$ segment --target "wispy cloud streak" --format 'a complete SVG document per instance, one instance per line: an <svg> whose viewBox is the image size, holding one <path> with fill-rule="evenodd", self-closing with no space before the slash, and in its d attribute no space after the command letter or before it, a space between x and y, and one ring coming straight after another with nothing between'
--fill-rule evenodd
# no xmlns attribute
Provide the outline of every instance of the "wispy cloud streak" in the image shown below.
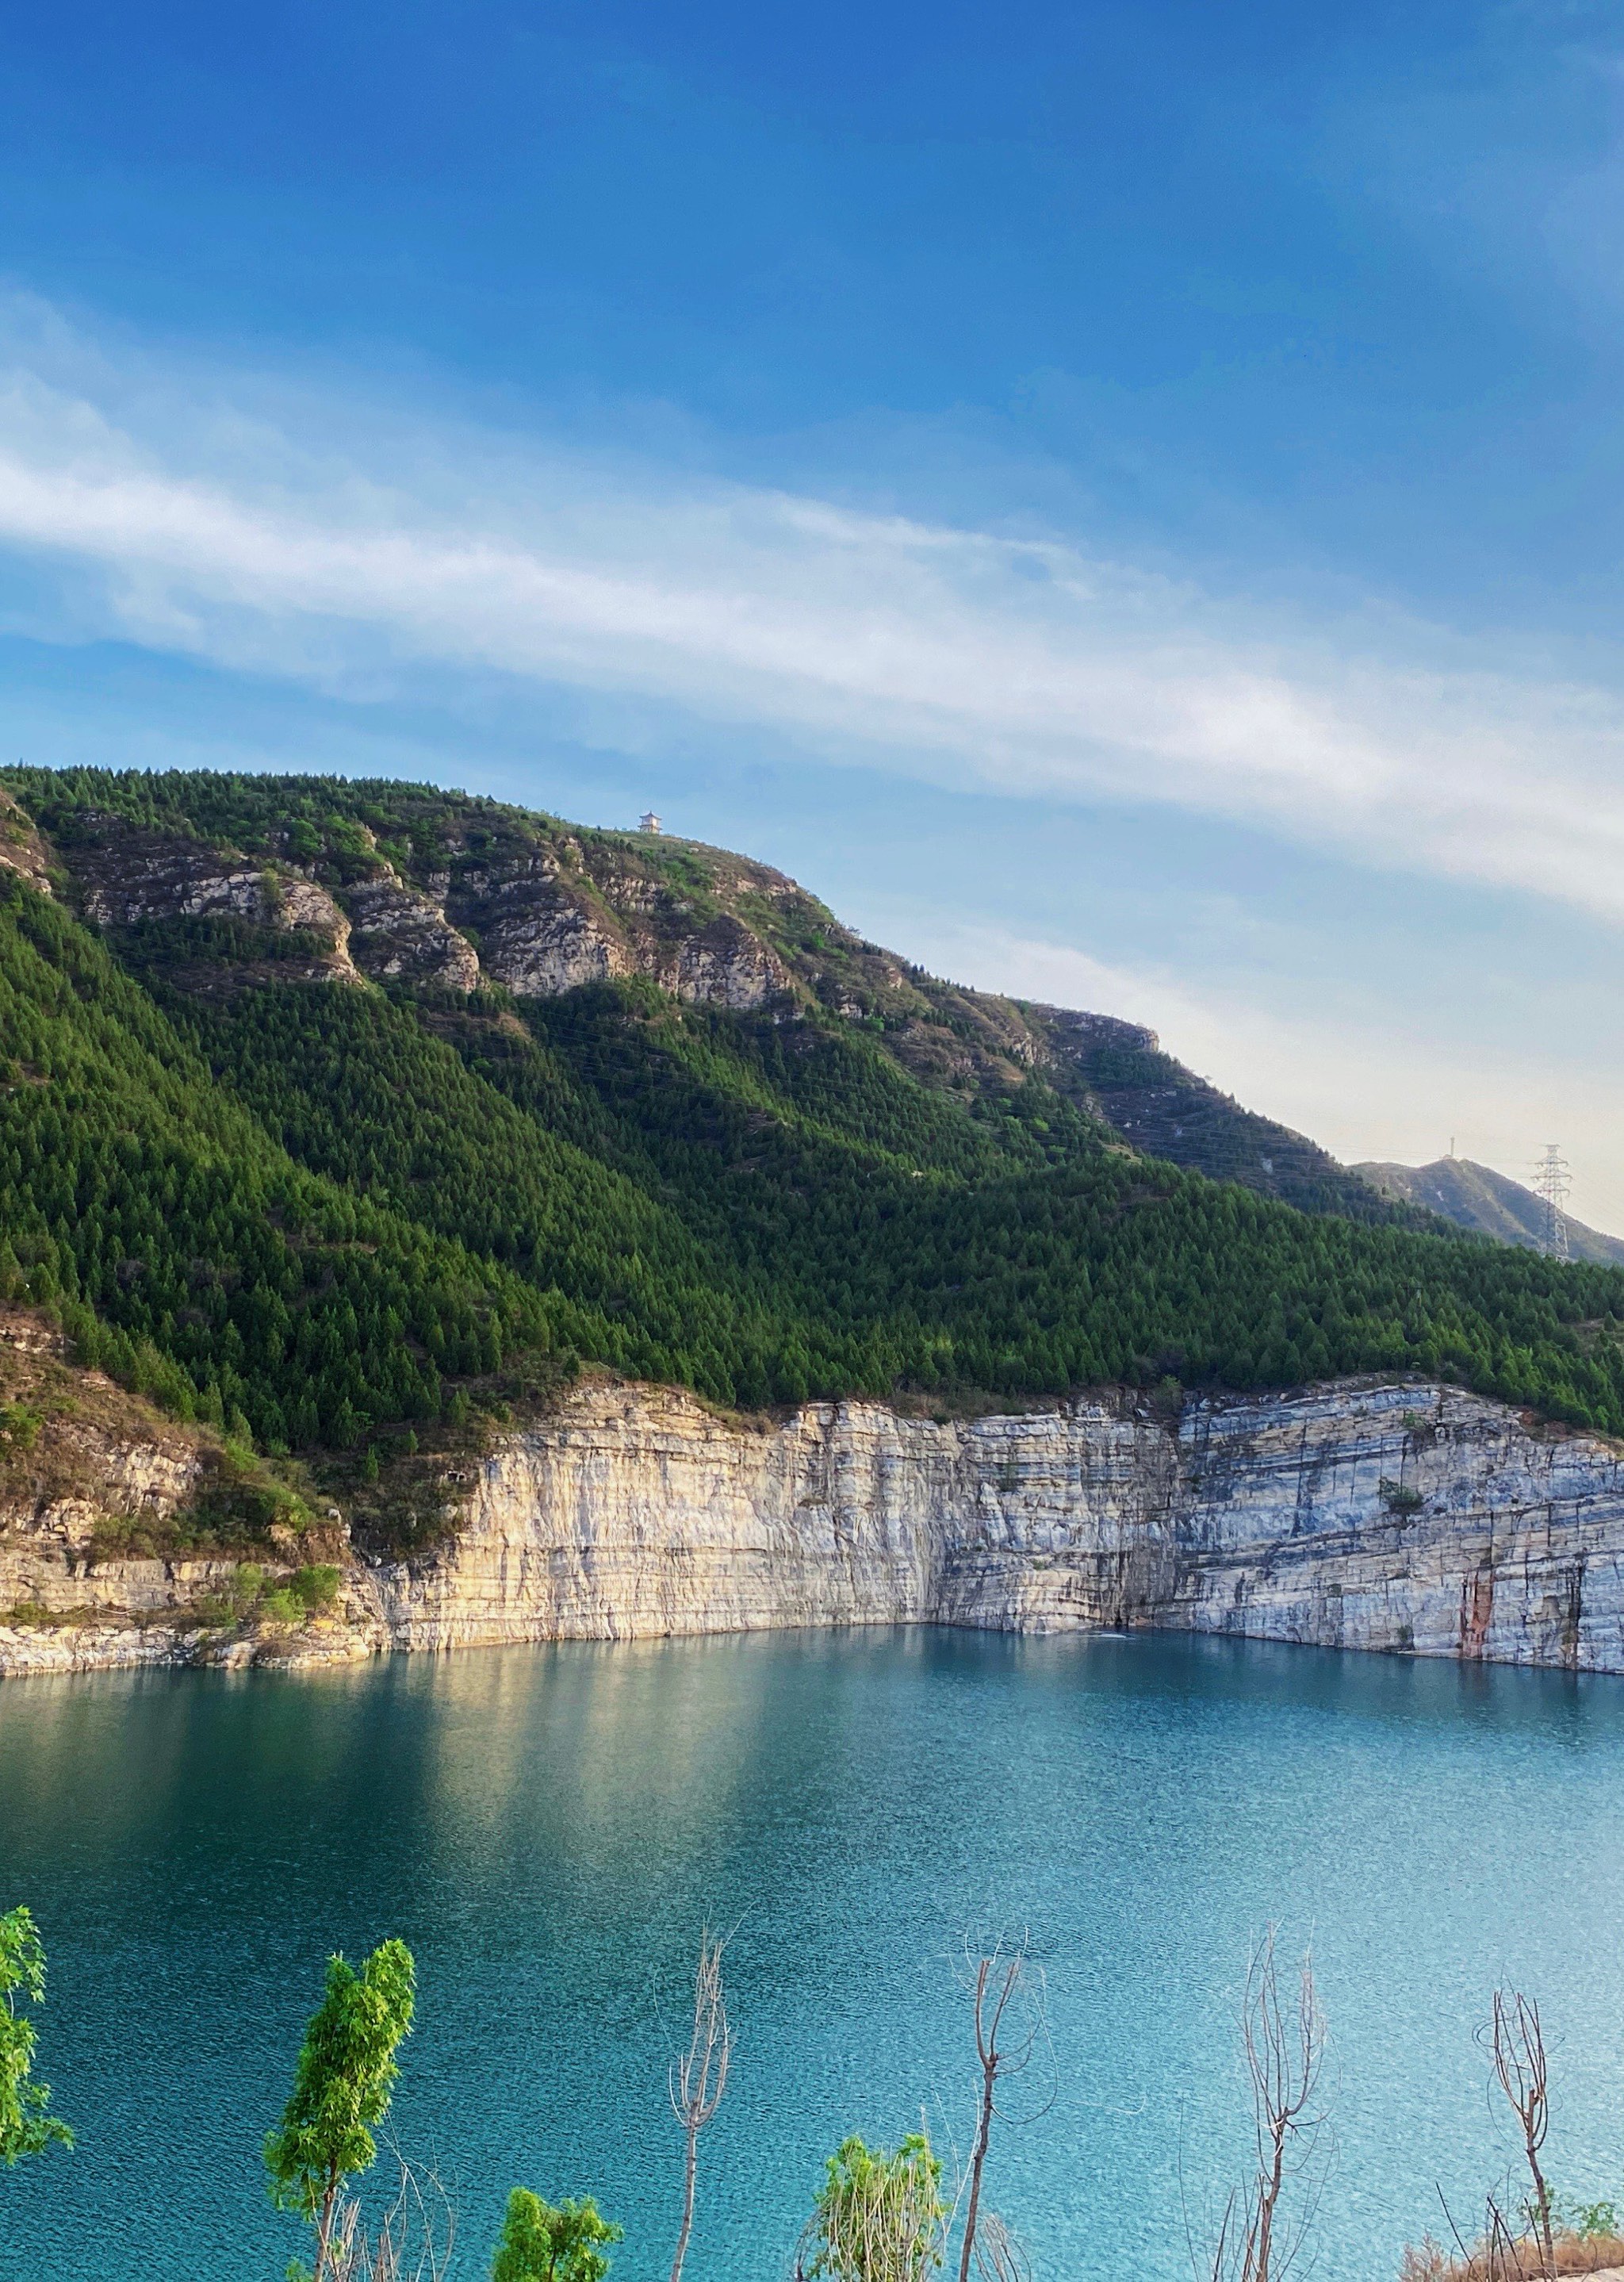
<svg viewBox="0 0 1624 2282"><path fill-rule="evenodd" d="M104 376L73 384L23 358L0 384L0 548L54 570L73 627L363 695L404 674L493 675L669 706L696 719L758 726L839 760L870 762L1009 794L1171 803L1240 819L1382 865L1535 891L1624 920L1624 706L1614 694L1548 676L1462 670L1456 647L1388 619L1341 629L1285 625L1197 590L1067 547L866 513L783 493L706 483L443 427L393 425L339 451L332 438L358 433L352 406L286 400L274 415L249 383L176 381L120 391Z"/></svg>

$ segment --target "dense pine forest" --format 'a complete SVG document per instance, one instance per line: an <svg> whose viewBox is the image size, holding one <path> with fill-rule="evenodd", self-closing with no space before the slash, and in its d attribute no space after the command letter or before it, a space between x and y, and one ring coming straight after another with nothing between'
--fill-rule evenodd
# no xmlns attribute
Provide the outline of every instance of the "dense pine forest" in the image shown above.
<svg viewBox="0 0 1624 2282"><path fill-rule="evenodd" d="M55 1309L85 1360L268 1453L390 1450L426 1426L552 1387L584 1363L690 1386L718 1403L751 1408L844 1393L1020 1401L1107 1384L1255 1389L1360 1371L1438 1373L1566 1420L1624 1432L1624 1270L1562 1265L1461 1234L1378 1199L1304 1142L1303 1210L1257 1185L1144 1153L1089 1075L1090 1058L1153 1051L1097 1023L1073 1052L1075 1018L956 990L860 941L783 876L715 850L581 828L421 786L295 779L7 772L0 914L0 1287ZM1264 1123L1236 1111L1218 1137L1244 1176Z"/></svg>

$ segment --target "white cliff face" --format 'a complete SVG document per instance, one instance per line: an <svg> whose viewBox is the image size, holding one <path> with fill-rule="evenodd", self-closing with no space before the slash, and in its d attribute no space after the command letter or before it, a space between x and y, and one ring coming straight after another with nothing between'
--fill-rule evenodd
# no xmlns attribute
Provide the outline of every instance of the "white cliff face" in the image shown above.
<svg viewBox="0 0 1624 2282"><path fill-rule="evenodd" d="M465 992L477 988L480 977L479 961L471 943L446 920L443 908L427 895L406 886L392 875L360 882L346 890L352 958L365 974L377 980L400 980Z"/></svg>
<svg viewBox="0 0 1624 2282"><path fill-rule="evenodd" d="M1152 1624L1306 1642L1624 1671L1624 1465L1612 1448L1588 1436L1538 1439L1505 1407L1455 1391L1411 1387L1320 1388L1296 1395L1191 1405L1177 1429L1096 1405L948 1424L902 1419L878 1404L808 1405L785 1424L756 1433L722 1421L673 1390L586 1387L545 1428L507 1437L480 1470L453 1544L429 1564L378 1570L372 1583L380 1632L401 1646L439 1647L512 1639L602 1638L835 1623L933 1621L1017 1630Z"/></svg>
<svg viewBox="0 0 1624 2282"><path fill-rule="evenodd" d="M461 1501L457 1532L439 1554L414 1564L353 1564L344 1584L343 1622L291 1643L197 1641L184 1611L216 1582L206 1564L87 1558L91 1513L183 1496L180 1454L107 1454L106 1480L77 1509L0 1519L0 1597L82 1612L80 1630L0 1630L0 1672L190 1656L266 1656L299 1663L393 1647L423 1649L547 1639L613 1639L790 1626L929 1621L1017 1632L1155 1626L1310 1643L1624 1673L1624 1456L1593 1436L1535 1432L1506 1406L1440 1387L1330 1386L1289 1395L1192 1401L1176 1424L1107 1402L946 1424L901 1417L880 1403L812 1404L760 1429L718 1417L680 1390L595 1384L578 1387L545 1424L507 1433L450 1494Z"/></svg>
<svg viewBox="0 0 1624 2282"><path fill-rule="evenodd" d="M1386 1388L1349 1397L1332 1389L1187 1413L1179 1442L1192 1494L1181 1521L1179 1580L1158 1620L1292 1641L1624 1672L1624 1463L1615 1447L1583 1435L1536 1436L1507 1407L1453 1391Z"/></svg>

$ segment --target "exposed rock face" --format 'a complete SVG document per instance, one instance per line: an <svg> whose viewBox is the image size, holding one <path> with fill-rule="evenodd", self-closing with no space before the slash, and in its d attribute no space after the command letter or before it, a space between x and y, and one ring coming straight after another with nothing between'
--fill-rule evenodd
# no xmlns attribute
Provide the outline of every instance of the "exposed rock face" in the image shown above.
<svg viewBox="0 0 1624 2282"><path fill-rule="evenodd" d="M577 1390L545 1425L503 1436L469 1482L447 1484L465 1502L456 1539L434 1559L353 1570L348 1582L349 1635L319 1643L320 1656L558 1638L606 1639L788 1626L925 1621L1017 1631L1157 1626L1316 1644L1624 1673L1624 1463L1612 1447L1582 1435L1540 1438L1505 1406L1442 1388L1326 1386L1285 1397L1191 1403L1177 1425L1098 1403L950 1424L901 1418L878 1403L808 1404L785 1424L751 1432L673 1389L591 1386ZM71 1513L0 1540L0 1593L97 1612L137 1611L151 1627L207 1588L206 1564L102 1562L87 1580ZM144 1638L52 1635L51 1657L81 1664L189 1651L174 1630ZM40 1668L45 1643L0 1632L0 1669ZM130 1459L128 1494L147 1496L151 1458Z"/></svg>
<svg viewBox="0 0 1624 2282"><path fill-rule="evenodd" d="M228 1592L237 1579L239 1556L218 1546L206 1556L176 1521L215 1478L219 1453L196 1429L181 1427L99 1373L68 1362L64 1340L38 1316L0 1305L0 1673L66 1671L182 1661L310 1661L367 1652L368 1635L340 1617L271 1630L228 1630L201 1604ZM329 1524L303 1539L275 1524L254 1555L273 1583L307 1560L342 1560L349 1549L343 1530Z"/></svg>
<svg viewBox="0 0 1624 2282"><path fill-rule="evenodd" d="M463 992L477 988L481 964L472 944L447 920L444 910L429 896L392 879L370 881L347 890L351 955L363 973L377 980L398 980Z"/></svg>
<svg viewBox="0 0 1624 2282"><path fill-rule="evenodd" d="M0 866L19 874L46 897L52 895L49 851L31 821L10 794L0 788Z"/></svg>
<svg viewBox="0 0 1624 2282"><path fill-rule="evenodd" d="M105 1388L114 1417L101 1419L75 1411L45 1422L36 1446L8 1461L0 1478L0 1672L77 1669L153 1661L170 1653L176 1605L205 1593L232 1564L178 1563L128 1556L99 1563L98 1544L109 1531L135 1533L166 1523L190 1499L200 1472L196 1445L163 1431L154 1416L150 1432L127 1415L112 1385L89 1373L84 1384ZM6 1616L20 1609L73 1616L73 1623L47 1628L6 1624ZM2 1336L12 1353L22 1344L16 1326L7 1324Z"/></svg>
<svg viewBox="0 0 1624 2282"><path fill-rule="evenodd" d="M684 936L673 957L669 953L653 960L654 977L677 997L693 1003L708 1003L743 1011L759 1007L790 987L788 971L760 938L731 916L722 915L697 933Z"/></svg>
<svg viewBox="0 0 1624 2282"><path fill-rule="evenodd" d="M1388 1388L1351 1396L1332 1388L1241 1405L1210 1406L1187 1416L1179 1437L1193 1494L1181 1519L1179 1572L1173 1595L1156 1620L1291 1641L1624 1672L1624 1466L1615 1448L1589 1437L1535 1438L1507 1407L1453 1391Z"/></svg>
<svg viewBox="0 0 1624 2282"><path fill-rule="evenodd" d="M638 961L613 920L585 894L564 882L550 856L539 855L511 872L465 871L450 907L460 923L476 928L483 971L522 997L553 997L577 986L636 972Z"/></svg>
<svg viewBox="0 0 1624 2282"><path fill-rule="evenodd" d="M288 962L283 978L360 980L349 952L350 920L326 889L313 881L228 858L202 841L133 828L110 818L102 834L74 850L74 871L81 887L85 914L98 924L124 929L155 920L192 918L236 919L275 933L314 935L321 946L307 963Z"/></svg>
<svg viewBox="0 0 1624 2282"><path fill-rule="evenodd" d="M483 970L520 996L553 997L584 984L643 972L682 1000L755 1009L791 986L789 972L759 935L726 912L693 925L679 896L634 874L612 874L601 882L563 868L550 850L530 855L517 869L464 871L451 906L460 922L476 930Z"/></svg>
<svg viewBox="0 0 1624 2282"><path fill-rule="evenodd" d="M1328 1387L1290 1397L1189 1406L1177 1430L1097 1406L944 1425L899 1418L878 1404L808 1405L786 1424L759 1435L731 1427L669 1389L583 1389L548 1429L510 1436L483 1466L454 1547L427 1566L377 1573L377 1618L389 1640L425 1648L511 1638L604 1637L847 1622L939 1621L1014 1630L1153 1624L1308 1642L1624 1671L1624 1466L1610 1447L1584 1437L1538 1440L1505 1407L1446 1389Z"/></svg>

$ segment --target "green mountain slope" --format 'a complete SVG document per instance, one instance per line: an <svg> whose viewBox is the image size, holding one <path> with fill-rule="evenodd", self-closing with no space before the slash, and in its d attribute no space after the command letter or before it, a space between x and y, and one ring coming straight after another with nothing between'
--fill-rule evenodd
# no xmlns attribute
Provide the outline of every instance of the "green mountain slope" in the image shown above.
<svg viewBox="0 0 1624 2282"><path fill-rule="evenodd" d="M1385 1197L1426 1208L1460 1226L1508 1243L1536 1250L1543 1246L1546 1209L1543 1200L1529 1189L1488 1167L1450 1157L1419 1168L1374 1161L1351 1168ZM1624 1266L1624 1242L1566 1216L1568 1245L1572 1258Z"/></svg>
<svg viewBox="0 0 1624 2282"><path fill-rule="evenodd" d="M1160 1052L1154 1032L1105 1017L1011 1000L940 981L848 930L817 900L771 866L693 842L579 829L555 819L432 788L305 779L16 770L1 772L68 858L76 893L97 917L171 919L198 880L201 850L223 848L321 882L343 903L354 960L372 977L465 989L483 974L528 997L640 972L684 998L747 1008L782 996L863 1028L924 1085L964 1098L1002 1093L1033 1071L1136 1149L1300 1206L1382 1224L1426 1226L1427 1215L1387 1198L1304 1137L1249 1111ZM282 930L259 942L258 962L320 976L321 946ZM207 963L198 962L190 980L209 988ZM140 893L143 873L163 893Z"/></svg>
<svg viewBox="0 0 1624 2282"><path fill-rule="evenodd" d="M60 1305L83 1349L124 1377L282 1449L395 1454L455 1417L589 1360L748 1406L851 1392L1027 1400L1108 1381L1258 1387L1358 1370L1441 1370L1560 1417L1624 1431L1624 1272L1556 1265L1459 1236L1368 1191L1318 1215L1130 1149L1101 1107L1117 1075L1094 1062L1109 1025L940 984L849 933L783 876L719 852L604 834L414 785L12 771L0 873L0 1282Z"/></svg>
<svg viewBox="0 0 1624 2282"><path fill-rule="evenodd" d="M1345 1168L1311 1140L1246 1108L1162 1052L1154 1031L1107 1018L1048 1007L1029 1008L1055 1052L1055 1083L1084 1101L1139 1151L1200 1170L1214 1179L1233 1180L1311 1213L1328 1213L1374 1223L1426 1225L1425 1213L1405 1214L1403 1206L1424 1201L1373 1184L1368 1167Z"/></svg>

